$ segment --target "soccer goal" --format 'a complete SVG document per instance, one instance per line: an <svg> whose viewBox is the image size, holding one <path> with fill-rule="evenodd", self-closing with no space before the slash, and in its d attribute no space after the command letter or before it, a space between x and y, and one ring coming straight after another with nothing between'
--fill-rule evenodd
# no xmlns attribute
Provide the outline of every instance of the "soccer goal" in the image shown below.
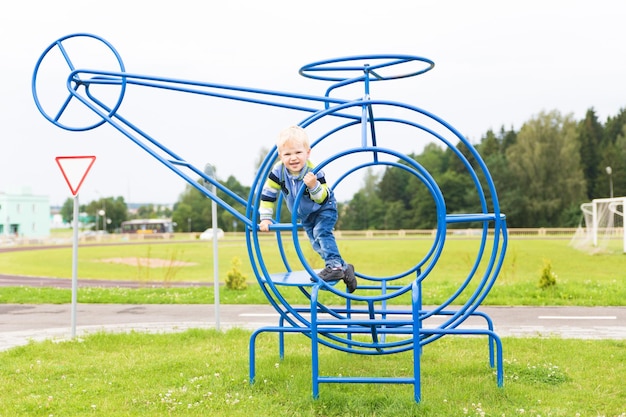
<svg viewBox="0 0 626 417"><path fill-rule="evenodd" d="M605 251L612 252L620 249L626 254L626 235L624 232L624 208L626 205L626 197L618 197L614 198L593 199L591 203L585 203L580 206L583 214L581 222L571 242L572 247L592 253Z"/></svg>

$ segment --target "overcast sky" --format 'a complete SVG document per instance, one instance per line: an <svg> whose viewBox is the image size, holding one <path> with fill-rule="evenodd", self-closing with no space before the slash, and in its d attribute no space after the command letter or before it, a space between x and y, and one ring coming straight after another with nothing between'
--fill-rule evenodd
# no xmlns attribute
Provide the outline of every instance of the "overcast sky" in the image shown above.
<svg viewBox="0 0 626 417"><path fill-rule="evenodd" d="M0 133L2 140L0 171L0 192L49 195L51 205L59 205L72 196L55 161L56 156L95 155L97 159L79 192L81 205L98 198L123 196L130 203L175 203L186 183L108 125L84 132L70 132L52 125L37 111L31 91L32 72L40 55L55 39L81 31L103 37L119 51L128 72L316 95L322 95L328 84L298 76L300 66L320 60L354 55L393 53L423 56L436 62L433 70L421 76L394 82L383 97L416 105L443 118L476 144L488 129L518 128L538 112L554 110L580 118L593 106L602 122L626 105L626 55L623 46L626 35L626 1L529 0L422 1L320 0L314 2L289 0L170 1L156 0L112 0L106 1L4 1L0 11ZM305 115L266 107L148 90L122 109L122 114L198 168L210 162L217 166L218 179L233 175L245 185L251 185L260 151L272 147L278 131L288 124L299 123Z"/></svg>

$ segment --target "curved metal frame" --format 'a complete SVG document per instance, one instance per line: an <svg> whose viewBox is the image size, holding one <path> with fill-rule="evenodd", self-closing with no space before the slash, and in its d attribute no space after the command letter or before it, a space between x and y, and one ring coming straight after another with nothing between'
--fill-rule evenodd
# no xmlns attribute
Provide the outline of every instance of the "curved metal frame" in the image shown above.
<svg viewBox="0 0 626 417"><path fill-rule="evenodd" d="M319 383L413 383L415 400L420 402L420 353L423 346L445 335L462 334L484 335L488 337L490 365L496 366L498 387L503 384L501 343L489 318L477 310L493 286L503 262L507 244L505 216L501 213L495 188L488 169L477 151L457 130L440 118L425 110L405 103L370 99L370 82L411 77L425 73L434 67L434 62L422 57L407 55L366 55L319 61L303 66L299 71L304 77L333 82L323 96L317 96L127 73L120 55L106 40L94 35L81 33L61 38L50 45L37 61L32 80L32 91L37 107L44 117L57 126L67 130L90 130L107 122L192 186L226 210L245 225L249 259L260 286L269 301L280 314L279 325L257 329L250 338L250 382L255 380L255 340L260 333L271 332L280 334L280 356L284 356L284 333L299 333L310 337L312 345L313 397L319 397ZM132 87L156 88L290 109L309 114L298 124L304 128L314 128L330 120L338 123L313 140L312 148L358 128L359 146L336 146L337 151L319 164L316 171L351 156L364 157L364 162L349 168L331 187L336 187L352 173L371 166L381 165L406 171L427 189L436 206L437 225L431 246L414 265L402 272L384 276L373 276L358 272L360 290L350 295L339 285L318 280L301 247L301 228L295 213L289 223L271 225L285 270L278 273L269 272L264 259L266 255L257 224L261 191L266 178L277 158L276 147L267 155L258 172L247 199L236 194L191 164L123 117L119 111L126 89ZM474 213L447 213L444 195L429 171L411 158L383 144L384 138L379 137L379 126L400 125L447 146L466 169L479 201L479 209ZM448 225L460 223L481 224L480 241L474 262L456 291L441 305L426 311L422 305L423 285L444 251ZM413 350L414 368L412 377L383 379L374 377L348 378L319 376L318 353L319 344L350 353L372 355L383 355ZM68 96L57 111L49 112L41 102L38 91L38 75L45 59L58 49L70 71L66 82ZM119 68L112 71L77 68L64 44L68 39L83 38L101 42L112 52ZM81 127L70 126L63 121L64 112L74 100L84 105L100 118L98 122ZM330 97L331 93L345 86L358 83L363 85L363 98L352 100ZM119 96L112 105L98 95L93 86L111 86L119 89ZM487 330L460 327L471 315L485 319ZM322 300L328 293L345 299L345 308L330 307ZM242 207L237 210L217 196L217 188ZM418 65L405 73L389 74L389 67ZM433 317L445 317L443 324L427 328L423 323ZM398 297L410 294L410 307L396 307ZM287 254L283 234L293 243L295 257ZM472 162L453 144L458 140L466 146ZM297 287L300 295L294 301L284 288ZM395 111L408 112L412 117L404 118L395 115ZM304 189L296 195L295 206L300 203ZM303 301L308 299L309 307L293 307ZM296 104L280 102L280 98L300 101ZM202 178L204 186L196 180Z"/></svg>

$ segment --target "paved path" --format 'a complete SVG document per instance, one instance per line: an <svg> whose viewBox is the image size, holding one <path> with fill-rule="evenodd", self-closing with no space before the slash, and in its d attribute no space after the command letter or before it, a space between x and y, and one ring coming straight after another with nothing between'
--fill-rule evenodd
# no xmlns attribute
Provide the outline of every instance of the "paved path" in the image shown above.
<svg viewBox="0 0 626 417"><path fill-rule="evenodd" d="M484 307L480 309L492 318L496 333L503 337L510 336L521 337L552 336L587 339L626 339L626 307ZM179 331L191 328L213 328L216 324L216 309L214 305L129 305L107 304L78 304L76 310L76 336L102 331L116 332L133 330L151 332L164 332ZM66 340L72 337L71 304L54 305L48 304L38 305L0 304L0 351L26 344L31 340L38 341L47 339ZM267 325L276 325L278 315L270 305L219 305L219 327L223 330L234 327L252 329ZM471 327L484 327L484 321L466 321ZM427 321L426 326L436 326L438 318Z"/></svg>

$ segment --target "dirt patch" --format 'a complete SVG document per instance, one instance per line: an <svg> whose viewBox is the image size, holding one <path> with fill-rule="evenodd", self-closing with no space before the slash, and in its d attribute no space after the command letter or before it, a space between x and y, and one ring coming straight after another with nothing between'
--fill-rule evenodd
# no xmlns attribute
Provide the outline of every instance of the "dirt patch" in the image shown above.
<svg viewBox="0 0 626 417"><path fill-rule="evenodd" d="M171 267L194 266L198 264L196 263L179 261L175 260L152 258L130 258L111 258L101 259L100 262L109 263L123 264L133 266L137 266L153 268Z"/></svg>

